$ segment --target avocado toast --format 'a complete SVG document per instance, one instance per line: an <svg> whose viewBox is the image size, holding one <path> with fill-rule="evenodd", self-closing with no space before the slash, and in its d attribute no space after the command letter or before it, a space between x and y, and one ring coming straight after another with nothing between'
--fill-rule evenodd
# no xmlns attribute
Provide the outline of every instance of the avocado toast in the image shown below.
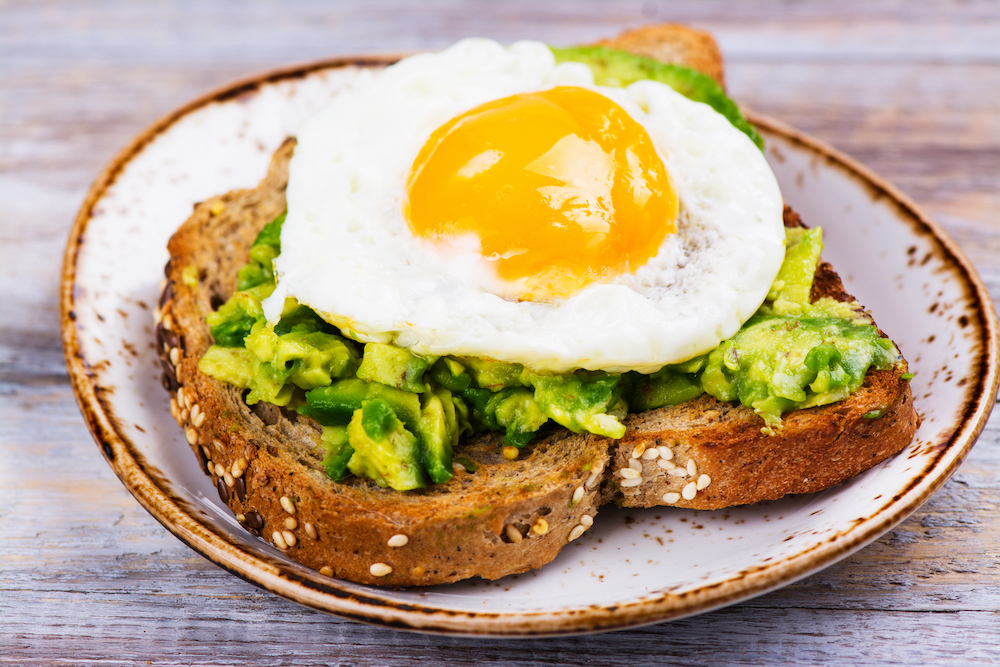
<svg viewBox="0 0 1000 667"><path fill-rule="evenodd" d="M171 406L205 468L216 480L221 498L235 511L242 524L304 563L330 575L368 583L426 585L476 576L495 578L542 565L590 526L600 501L617 501L632 505L675 504L694 507L719 507L823 488L876 463L905 445L912 434L914 418L902 367L871 373L863 389L840 403L789 413L777 435L761 435L761 420L751 409L706 397L628 417L626 436L619 441L557 429L543 432L512 461L505 458L497 434L469 437L458 451L462 465L450 481L404 493L383 489L357 476L336 484L328 478L318 423L293 411L262 403L247 407L241 391L198 372L197 364L212 342L204 317L234 293L238 274L260 229L283 212L290 143L276 153L269 175L256 190L230 193L201 206L172 240L167 287L160 305L159 347L164 357L165 379L175 398ZM819 265L814 295L849 301L828 266ZM802 483L799 473L803 456L814 473ZM822 454L834 442L845 449L826 461ZM786 210L786 226L797 226L796 216Z"/></svg>

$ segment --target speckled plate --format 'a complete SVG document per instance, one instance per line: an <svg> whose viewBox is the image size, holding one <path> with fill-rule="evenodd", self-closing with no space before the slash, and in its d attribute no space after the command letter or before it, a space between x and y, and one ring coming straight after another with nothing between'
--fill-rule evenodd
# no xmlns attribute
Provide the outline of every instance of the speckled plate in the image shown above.
<svg viewBox="0 0 1000 667"><path fill-rule="evenodd" d="M967 259L941 229L898 191L857 163L816 141L770 119L753 117L768 142L767 154L788 201L810 225L825 227L826 257L910 360L916 404L923 421L912 444L897 456L842 485L820 493L716 512L602 509L592 530L566 547L554 562L535 572L491 582L477 580L431 589L387 590L332 580L293 562L266 543L243 531L200 469L171 416L154 349L152 317L170 234L188 217L194 203L235 188L253 187L265 172L270 154L301 122L367 68L382 67L392 57L330 61L242 81L193 102L155 124L115 158L92 187L74 225L66 250L61 295L63 337L68 368L83 414L108 463L139 502L174 535L219 566L263 588L316 609L367 622L425 632L520 636L592 632L639 625L697 614L758 595L826 567L882 535L923 503L958 468L986 422L998 384L998 326L990 299Z"/></svg>

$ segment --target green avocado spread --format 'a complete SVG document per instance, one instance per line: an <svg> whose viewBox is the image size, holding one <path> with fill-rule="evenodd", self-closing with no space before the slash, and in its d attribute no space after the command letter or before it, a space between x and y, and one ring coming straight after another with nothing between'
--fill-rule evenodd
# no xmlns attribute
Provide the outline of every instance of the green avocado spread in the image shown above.
<svg viewBox="0 0 1000 667"><path fill-rule="evenodd" d="M251 248L249 263L240 270L236 293L207 319L214 342L199 362L201 372L246 390L246 403L267 402L309 416L323 426L324 464L331 479L340 480L349 474L370 478L381 486L403 491L449 481L453 475L453 456L462 434L486 431L502 432L506 445L522 448L550 421L578 433L587 432L612 438L624 436L624 415L688 401L706 393L722 401L738 401L762 416L765 434L781 428L781 416L792 410L837 402L860 387L869 368L889 369L902 362L896 347L879 333L859 304L824 299L811 303L809 297L822 245L822 230L786 229L786 257L763 305L734 336L706 354L647 375L631 372L620 374L581 370L564 374L541 373L518 364L471 357L421 356L389 343L360 344L294 299L287 299L279 321L270 326L260 304L276 288L272 260L279 255L283 214L263 228ZM692 99L710 104L762 147L760 137L714 80L695 71L600 47L553 49L558 61L575 60L590 66L599 85L626 85L641 78L662 81ZM458 457L468 471L476 471L473 462Z"/></svg>

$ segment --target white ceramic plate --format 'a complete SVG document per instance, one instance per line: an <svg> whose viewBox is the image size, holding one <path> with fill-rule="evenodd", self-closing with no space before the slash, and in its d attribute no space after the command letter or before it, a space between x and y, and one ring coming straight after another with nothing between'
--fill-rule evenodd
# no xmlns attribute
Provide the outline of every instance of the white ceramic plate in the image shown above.
<svg viewBox="0 0 1000 667"><path fill-rule="evenodd" d="M526 635L590 632L673 619L737 602L799 579L842 558L883 534L923 503L957 469L987 420L998 382L997 322L989 296L968 262L942 230L888 184L844 156L772 120L754 118L768 142L767 153L787 199L809 225L825 228L826 256L910 361L916 405L923 421L912 444L899 455L844 484L820 493L723 511L602 509L593 530L566 547L556 560L540 570L490 583L478 580L430 589L388 590L335 581L292 562L274 548L242 530L199 467L171 416L154 349L152 318L170 234L187 218L194 203L235 188L253 187L264 174L272 151L308 116L367 68L383 66L391 57L326 62L243 81L195 101L153 126L115 159L93 187L79 215L67 246L62 287L63 334L68 368L86 420L110 465L143 506L186 544L233 573L264 588L317 609L398 628L461 634Z"/></svg>

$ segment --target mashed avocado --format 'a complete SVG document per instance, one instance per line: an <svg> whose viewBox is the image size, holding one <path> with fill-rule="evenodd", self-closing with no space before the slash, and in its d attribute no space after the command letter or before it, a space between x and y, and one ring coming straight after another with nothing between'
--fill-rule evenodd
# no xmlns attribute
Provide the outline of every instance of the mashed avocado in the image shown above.
<svg viewBox="0 0 1000 667"><path fill-rule="evenodd" d="M764 149L763 139L748 121L736 104L713 78L696 70L679 65L666 63L630 53L601 46L563 47L551 47L557 62L573 61L585 64L593 71L595 85L624 87L637 81L647 79L666 84L689 99L707 104L730 121L736 128L748 135L760 150Z"/></svg>
<svg viewBox="0 0 1000 667"><path fill-rule="evenodd" d="M289 298L278 324L268 327L259 302L274 290L273 260L280 252L281 216L265 227L254 243L249 264L239 272L239 291L206 319L216 342L199 361L200 371L247 390L247 403L262 401L289 407L320 422L327 454L324 464L331 479L340 480L349 473L371 478L380 485L404 491L450 480L453 474L452 457L462 433L503 431L505 443L520 448L528 444L549 420L570 429L619 439L626 431L621 419L627 414L685 402L706 393L722 401L738 401L763 417L765 433L780 428L783 413L843 400L860 387L869 368L891 369L902 359L892 342L882 337L858 304L825 299L810 303L809 296L822 245L822 230L787 229L786 257L763 306L735 335L708 353L649 375L580 371L564 374L537 373L520 364L475 358L420 356L391 344L369 343L363 346L344 336L310 309Z"/></svg>

